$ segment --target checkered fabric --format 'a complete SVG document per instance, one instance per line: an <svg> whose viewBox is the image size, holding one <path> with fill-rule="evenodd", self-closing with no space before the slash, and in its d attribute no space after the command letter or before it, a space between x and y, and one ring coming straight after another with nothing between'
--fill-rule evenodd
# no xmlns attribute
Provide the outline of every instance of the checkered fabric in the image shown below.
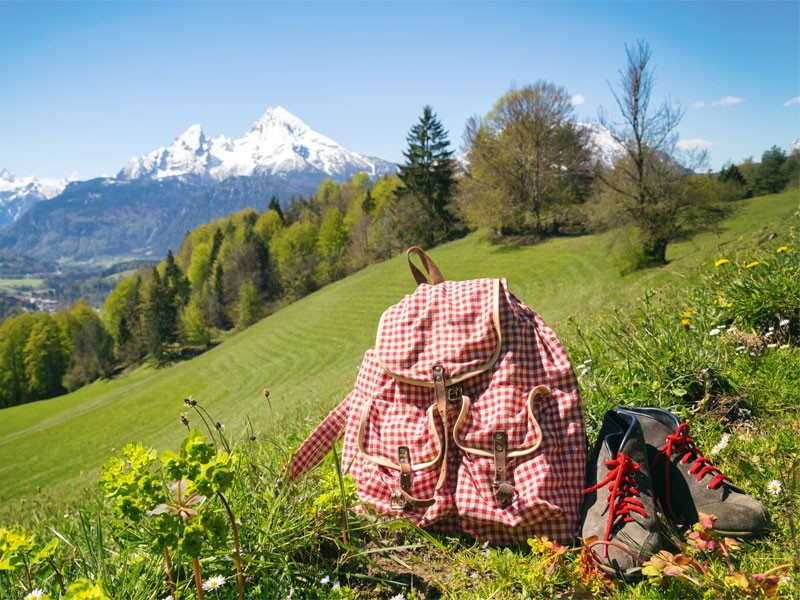
<svg viewBox="0 0 800 600"><path fill-rule="evenodd" d="M585 427L578 385L569 360L556 335L539 316L508 291L506 280L481 279L461 282L445 281L436 285L421 284L416 291L383 313L375 347L367 351L352 392L314 431L285 467L288 478L296 478L320 462L344 428L342 464L357 481L359 498L385 515L406 517L421 526L448 530L459 528L477 538L495 543L513 543L541 534L566 545L577 537L585 467ZM500 429L508 436L507 480L513 487L513 497L508 505L501 508L492 490L496 480L493 435ZM395 498L401 479L398 450L406 447L411 473L407 493L421 502L398 507ZM432 374L433 365L443 365L449 395L444 422L437 410ZM545 393L531 393L537 386L546 386Z"/></svg>

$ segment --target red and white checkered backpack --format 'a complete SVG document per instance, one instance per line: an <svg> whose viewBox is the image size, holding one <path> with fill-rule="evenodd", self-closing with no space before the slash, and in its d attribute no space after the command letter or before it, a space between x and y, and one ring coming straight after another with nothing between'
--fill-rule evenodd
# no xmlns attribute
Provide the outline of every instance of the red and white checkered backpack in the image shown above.
<svg viewBox="0 0 800 600"><path fill-rule="evenodd" d="M298 478L322 460L344 428L342 467L356 480L359 499L385 514L405 517L419 525L449 531L460 529L477 538L495 543L513 543L539 534L564 544L576 539L585 473L585 427L578 384L567 355L553 331L535 313L508 291L505 279L445 281L433 261L419 248L410 248L407 255L418 289L382 314L375 346L367 351L352 391L320 424L287 463L284 471L289 479ZM412 254L419 257L427 276L411 261Z"/></svg>

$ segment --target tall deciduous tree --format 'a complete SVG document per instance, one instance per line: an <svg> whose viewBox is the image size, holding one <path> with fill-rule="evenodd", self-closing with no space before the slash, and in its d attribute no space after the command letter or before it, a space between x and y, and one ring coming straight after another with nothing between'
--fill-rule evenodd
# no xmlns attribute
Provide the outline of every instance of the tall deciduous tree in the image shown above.
<svg viewBox="0 0 800 600"><path fill-rule="evenodd" d="M561 87L547 81L539 81L533 85L511 90L498 101L492 111L483 118L474 117L468 120L464 137L467 149L468 175L463 183L460 198L462 208L470 224L489 227L498 236L532 231L539 235L558 228L561 217L556 208L579 199L580 187L585 185L590 166L590 152L588 144L588 131L576 124L570 95Z"/></svg>
<svg viewBox="0 0 800 600"><path fill-rule="evenodd" d="M25 374L29 394L32 399L48 398L61 394L64 390L62 380L66 372L69 361L69 356L61 329L53 316L46 313L38 313L34 319L27 341L23 350Z"/></svg>
<svg viewBox="0 0 800 600"><path fill-rule="evenodd" d="M450 210L450 204L453 194L455 183L454 175L455 169L447 133L430 106L424 106L422 115L407 136L408 148L404 153L407 162L401 166L399 176L403 186L397 190L399 198L406 201L414 200L418 211L415 221L427 223L422 233L429 238L419 242L430 244L447 237L455 220ZM409 224L401 223L401 227Z"/></svg>
<svg viewBox="0 0 800 600"><path fill-rule="evenodd" d="M621 72L618 90L613 92L621 117L621 122L613 122L601 114L601 122L624 150L624 156L617 161L612 173L600 172L607 215L616 222L625 222L632 226L638 235L640 257L632 267L666 264L667 244L686 233L688 229L699 222L711 222L721 214L691 185L686 175L688 165L681 164L676 147L678 126L684 113L666 100L658 106L653 105L654 71L651 65L651 50L647 43L640 41L633 48L626 45L627 65ZM698 165L702 164L704 156L699 156L693 161ZM630 239L630 230L624 230L625 239Z"/></svg>

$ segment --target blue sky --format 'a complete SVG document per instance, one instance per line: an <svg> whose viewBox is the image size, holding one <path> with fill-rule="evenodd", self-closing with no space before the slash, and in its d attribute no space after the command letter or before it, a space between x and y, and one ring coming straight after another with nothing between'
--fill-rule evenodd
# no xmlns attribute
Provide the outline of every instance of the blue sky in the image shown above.
<svg viewBox="0 0 800 600"><path fill-rule="evenodd" d="M201 123L207 136L241 137L269 106L280 105L352 151L401 162L407 134L427 104L431 105L459 149L467 117L486 114L505 92L543 79L564 87L576 100L576 116L583 121L597 120L599 107L615 111L612 93L625 62L625 46L641 38L651 45L656 76L655 99L679 103L686 111L678 131L684 144L708 147L712 169L753 156L756 160L774 144L784 148L800 136L800 1L631 2L377 2L11 2L0 0L0 166L19 176L88 178L117 172L128 159L169 143L192 124Z"/></svg>

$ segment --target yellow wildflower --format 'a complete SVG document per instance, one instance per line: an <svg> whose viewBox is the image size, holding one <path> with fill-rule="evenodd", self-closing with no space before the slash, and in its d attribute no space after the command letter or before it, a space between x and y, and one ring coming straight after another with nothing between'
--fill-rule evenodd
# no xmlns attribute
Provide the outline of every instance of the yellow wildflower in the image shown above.
<svg viewBox="0 0 800 600"><path fill-rule="evenodd" d="M786 246L781 246L776 249L777 254L778 253L788 251L788 247Z"/></svg>
<svg viewBox="0 0 800 600"><path fill-rule="evenodd" d="M717 260L716 260L714 264L715 267L718 267L725 264L729 262L729 260L724 258L722 258Z"/></svg>
<svg viewBox="0 0 800 600"><path fill-rule="evenodd" d="M758 261L753 261L744 265L743 264L743 268L751 268L756 266L760 264L760 262Z"/></svg>
<svg viewBox="0 0 800 600"><path fill-rule="evenodd" d="M690 310L686 310L682 313L682 317L687 318L691 317L692 315L692 311Z"/></svg>
<svg viewBox="0 0 800 600"><path fill-rule="evenodd" d="M691 328L690 327L690 320L685 318L683 319L682 320L682 326L687 329Z"/></svg>

